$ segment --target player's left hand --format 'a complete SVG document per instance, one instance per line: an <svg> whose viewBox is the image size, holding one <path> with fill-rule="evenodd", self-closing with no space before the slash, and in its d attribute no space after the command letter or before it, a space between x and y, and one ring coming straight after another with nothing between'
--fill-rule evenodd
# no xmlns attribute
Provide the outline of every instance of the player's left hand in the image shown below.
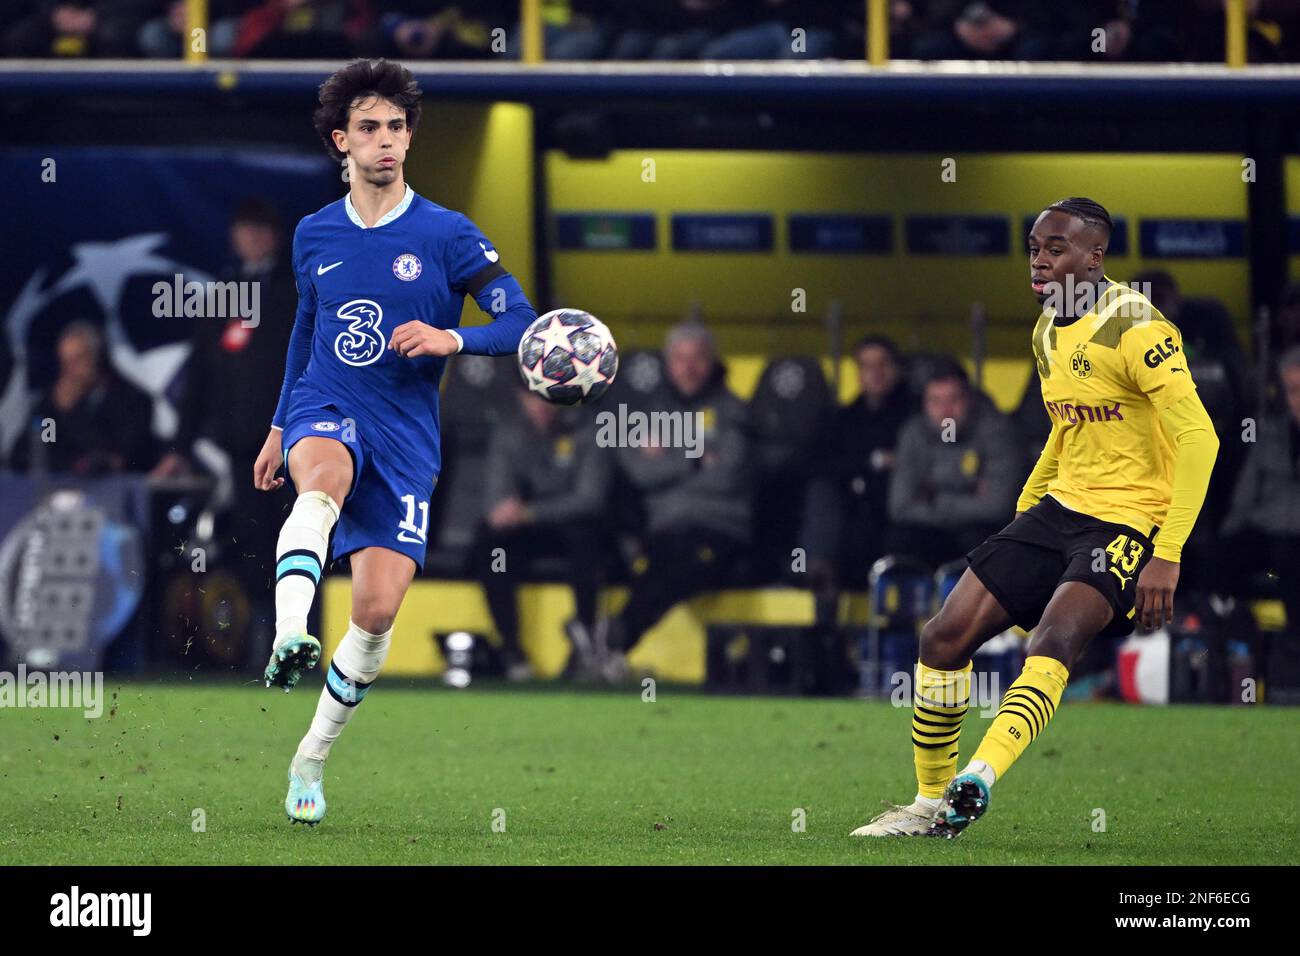
<svg viewBox="0 0 1300 956"><path fill-rule="evenodd" d="M1135 614L1142 627L1149 632L1173 622L1174 602L1173 598L1179 577L1180 567L1179 563L1153 556L1138 577L1136 589Z"/></svg>
<svg viewBox="0 0 1300 956"><path fill-rule="evenodd" d="M458 344L455 338L445 330L437 328L419 320L413 320L402 324L394 329L388 347L404 357L415 357L424 355L447 356L457 353Z"/></svg>

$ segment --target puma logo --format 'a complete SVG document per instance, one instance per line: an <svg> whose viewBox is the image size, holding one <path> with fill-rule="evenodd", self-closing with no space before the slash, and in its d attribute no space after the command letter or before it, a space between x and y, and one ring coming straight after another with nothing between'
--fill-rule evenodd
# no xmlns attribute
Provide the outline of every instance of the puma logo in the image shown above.
<svg viewBox="0 0 1300 956"><path fill-rule="evenodd" d="M1114 566L1107 568L1109 572L1114 574L1120 581L1122 589L1128 587L1128 582L1132 580L1132 576L1126 577L1121 574Z"/></svg>

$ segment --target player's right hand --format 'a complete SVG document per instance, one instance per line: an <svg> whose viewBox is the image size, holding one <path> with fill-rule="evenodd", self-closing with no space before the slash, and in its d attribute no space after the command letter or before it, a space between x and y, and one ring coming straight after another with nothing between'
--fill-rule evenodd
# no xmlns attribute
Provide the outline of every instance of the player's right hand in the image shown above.
<svg viewBox="0 0 1300 956"><path fill-rule="evenodd" d="M283 463L282 450L282 431L272 427L255 462L253 470L253 484L256 489L266 491L275 491L283 485L284 479L275 475Z"/></svg>

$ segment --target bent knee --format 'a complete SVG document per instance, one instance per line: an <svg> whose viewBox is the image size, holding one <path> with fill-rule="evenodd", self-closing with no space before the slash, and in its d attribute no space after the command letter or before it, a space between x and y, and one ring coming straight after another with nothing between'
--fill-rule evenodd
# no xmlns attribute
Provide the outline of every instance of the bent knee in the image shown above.
<svg viewBox="0 0 1300 956"><path fill-rule="evenodd" d="M968 646L970 639L968 629L950 615L946 615L941 611L923 626L920 638L921 657L935 666L946 668L963 666L968 658Z"/></svg>
<svg viewBox="0 0 1300 956"><path fill-rule="evenodd" d="M371 634L380 635L392 628L400 602L400 595L376 594L368 595L354 596L352 605L351 620L359 628Z"/></svg>
<svg viewBox="0 0 1300 956"><path fill-rule="evenodd" d="M317 490L325 492L337 501L341 501L347 494L351 480L351 462L335 461L324 461L316 464L309 469L301 485L303 490Z"/></svg>

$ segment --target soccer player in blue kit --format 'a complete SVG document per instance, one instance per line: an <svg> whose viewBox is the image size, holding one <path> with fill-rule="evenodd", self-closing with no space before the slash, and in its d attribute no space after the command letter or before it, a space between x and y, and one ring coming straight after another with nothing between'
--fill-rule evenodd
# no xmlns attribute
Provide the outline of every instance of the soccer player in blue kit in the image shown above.
<svg viewBox="0 0 1300 956"><path fill-rule="evenodd" d="M468 218L417 195L404 181L403 166L421 111L421 92L411 72L393 61L354 60L322 83L314 123L334 158L346 163L349 194L299 222L291 250L299 297L279 404L253 473L255 487L272 493L286 481L276 475L283 464L296 499L279 535L276 557L276 637L265 675L267 685L291 689L320 658L321 643L306 632L307 618L326 560L332 530L332 559L350 558L352 580L351 623L332 658L314 718L290 765L285 811L294 822L319 823L326 811L321 779L330 748L382 669L403 595L425 558L429 502L440 467L438 385L449 354L503 355L513 352L536 314L517 281L502 267L496 249ZM466 294L493 318L489 324L456 331Z"/></svg>

